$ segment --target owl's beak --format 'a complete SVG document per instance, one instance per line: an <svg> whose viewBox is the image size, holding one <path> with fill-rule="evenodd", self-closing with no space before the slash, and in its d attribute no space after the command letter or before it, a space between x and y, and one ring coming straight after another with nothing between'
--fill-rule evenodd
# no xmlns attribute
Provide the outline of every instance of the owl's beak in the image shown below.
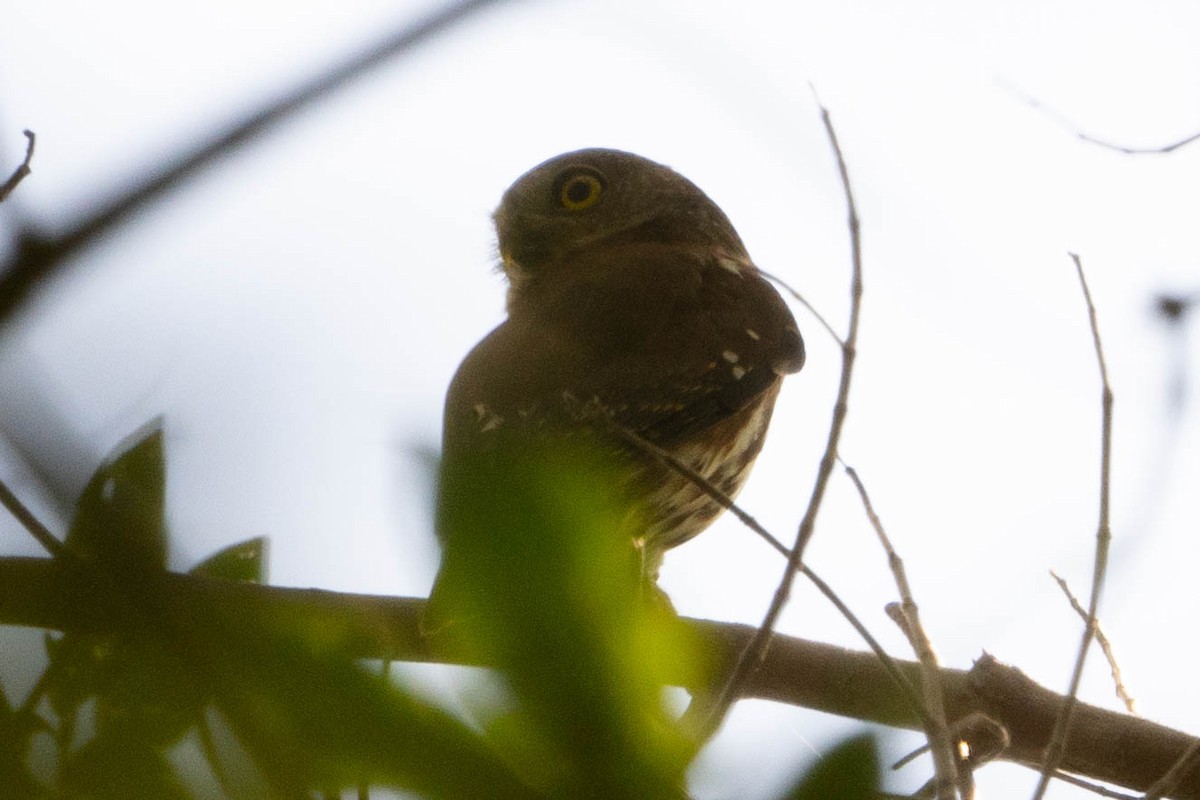
<svg viewBox="0 0 1200 800"><path fill-rule="evenodd" d="M526 271L516 259L510 250L506 249L502 249L500 253L502 268L511 281L515 280L525 275Z"/></svg>
<svg viewBox="0 0 1200 800"><path fill-rule="evenodd" d="M508 289L506 297L506 308L511 313L518 302L522 291L528 280L529 274L525 269L515 258L510 250L501 248L500 255L502 268L508 281Z"/></svg>

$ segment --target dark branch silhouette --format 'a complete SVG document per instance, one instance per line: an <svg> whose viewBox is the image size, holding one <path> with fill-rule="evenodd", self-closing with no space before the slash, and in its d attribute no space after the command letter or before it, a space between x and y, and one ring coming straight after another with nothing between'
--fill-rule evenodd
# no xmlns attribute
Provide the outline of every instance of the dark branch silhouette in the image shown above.
<svg viewBox="0 0 1200 800"><path fill-rule="evenodd" d="M164 572L153 596L164 606L153 613L196 624L207 616L254 620L299 632L319 630L323 646L334 647L345 657L463 664L471 661L451 652L435 652L418 630L425 600L242 584ZM740 685L739 697L767 699L895 727L921 730L922 720L873 654L776 634L758 670ZM131 626L129 595L113 595L111 582L98 581L87 564L48 559L4 558L0 560L0 623L85 633L115 632ZM1142 791L1150 789L1196 746L1198 739L1138 717L1077 702L1060 766L1065 772ZM1064 698L985 653L970 670L942 669L940 675L950 720L981 714L1007 729L1011 742L999 758L1038 769ZM755 634L753 626L692 619L687 621L702 639L705 650L730 666ZM1200 769L1186 765L1171 778L1178 782L1166 797L1200 799ZM920 665L910 661L895 662L911 682L920 681Z"/></svg>
<svg viewBox="0 0 1200 800"><path fill-rule="evenodd" d="M23 162L15 169L13 173L0 188L0 202L4 201L16 188L25 177L31 174L31 164L35 146L36 138L35 134L29 130L24 130L24 134L27 139L26 153Z"/></svg>
<svg viewBox="0 0 1200 800"><path fill-rule="evenodd" d="M20 232L15 253L0 270L0 323L10 317L35 287L99 237L124 224L135 214L212 165L288 119L304 108L331 94L343 85L440 34L484 8L498 4L499 0L463 0L451 4L420 21L395 31L356 55L302 83L250 115L211 134L190 150L170 158L160 167L145 170L149 177L86 218L75 223L60 235L49 235L30 227Z"/></svg>

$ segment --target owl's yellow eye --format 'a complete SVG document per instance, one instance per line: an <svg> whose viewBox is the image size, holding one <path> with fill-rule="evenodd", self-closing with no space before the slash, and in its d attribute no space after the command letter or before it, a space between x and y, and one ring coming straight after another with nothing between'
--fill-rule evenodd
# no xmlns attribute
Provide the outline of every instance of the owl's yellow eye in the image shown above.
<svg viewBox="0 0 1200 800"><path fill-rule="evenodd" d="M598 174L591 170L579 170L568 173L560 182L558 192L558 199L563 208L571 212L581 211L590 207L596 203L603 190L603 184Z"/></svg>

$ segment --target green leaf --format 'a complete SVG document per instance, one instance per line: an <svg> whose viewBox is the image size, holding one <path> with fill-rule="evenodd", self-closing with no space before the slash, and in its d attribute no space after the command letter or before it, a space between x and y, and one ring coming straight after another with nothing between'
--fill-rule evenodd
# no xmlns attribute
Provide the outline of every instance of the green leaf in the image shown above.
<svg viewBox="0 0 1200 800"><path fill-rule="evenodd" d="M29 752L31 739L36 733L47 732L49 728L45 720L28 709L14 709L0 686L0 797L37 798L45 795L25 761Z"/></svg>
<svg viewBox="0 0 1200 800"><path fill-rule="evenodd" d="M267 546L267 537L256 537L223 548L192 568L190 574L232 581L260 584L266 583L265 557Z"/></svg>
<svg viewBox="0 0 1200 800"><path fill-rule="evenodd" d="M67 544L77 554L93 559L121 574L142 574L163 569L166 562L166 534L164 521L165 483L161 420L156 420L116 450L117 454L99 468L86 486L77 505L77 512L68 532Z"/></svg>
<svg viewBox="0 0 1200 800"><path fill-rule="evenodd" d="M161 420L155 420L116 449L116 454L98 469L82 492L66 544L95 571L95 586L111 594L113 601L125 607L123 630L107 634L68 634L46 648L51 661L49 699L68 735L82 702L96 697L95 733L88 750L70 754L72 758L95 752L97 757L123 752L122 744L161 747L175 743L194 722L206 699L173 629L162 614L160 584L168 553L165 520L165 472Z"/></svg>
<svg viewBox="0 0 1200 800"><path fill-rule="evenodd" d="M213 707L229 726L241 751L227 751L238 773L249 770L280 796L301 796L362 784L388 785L429 798L491 797L531 800L540 796L521 780L490 743L465 723L379 678L339 651L336 633L268 606L260 615L209 606L199 597L180 604L162 567L165 560L162 436L158 426L99 470L84 491L68 542L122 609L122 628L107 634L71 634L45 641L50 663L45 691L59 718L57 789L69 796L188 797L188 792L164 752ZM216 554L195 571L225 578L258 580L263 574L263 539L254 539ZM86 730L82 721L93 697L94 713ZM230 774L222 764L214 764L214 774ZM93 735L79 743L80 732Z"/></svg>
<svg viewBox="0 0 1200 800"><path fill-rule="evenodd" d="M396 687L341 656L323 631L310 629L283 618L212 614L202 608L193 610L188 644L201 656L196 666L213 692L213 702L277 795L296 796L318 788L325 791L364 784L388 786L410 791L424 798L536 798L479 734L452 716Z"/></svg>
<svg viewBox="0 0 1200 800"><path fill-rule="evenodd" d="M150 745L136 736L136 730L126 737L97 736L72 753L62 767L60 779L61 796L73 798L154 798L164 800L186 800L192 796L182 785L160 749Z"/></svg>
<svg viewBox="0 0 1200 800"><path fill-rule="evenodd" d="M792 789L781 796L781 800L873 800L879 795L880 769L877 751L873 737L869 734L862 734L845 740L828 752L803 776L799 779Z"/></svg>
<svg viewBox="0 0 1200 800"><path fill-rule="evenodd" d="M141 633L120 635L67 634L46 647L50 660L46 687L50 704L64 730L69 733L84 702L95 697L95 738L125 741L135 738L148 746L171 746L196 722L207 698L205 688L177 642L158 627L148 626Z"/></svg>
<svg viewBox="0 0 1200 800"><path fill-rule="evenodd" d="M516 437L485 453L448 451L441 475L439 519L444 561L430 602L434 637L474 651L503 674L514 697L496 699L494 714L505 713L504 723L491 728L492 737L524 775L556 797L671 798L684 797L684 772L696 749L662 706L667 665L694 661L698 648L641 574L641 556L634 544L628 470L582 442L537 441Z"/></svg>

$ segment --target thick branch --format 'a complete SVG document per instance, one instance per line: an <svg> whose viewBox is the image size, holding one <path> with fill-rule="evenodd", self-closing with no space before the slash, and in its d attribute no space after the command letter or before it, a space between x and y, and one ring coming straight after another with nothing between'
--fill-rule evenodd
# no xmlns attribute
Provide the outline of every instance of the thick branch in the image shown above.
<svg viewBox="0 0 1200 800"><path fill-rule="evenodd" d="M301 632L319 629L321 642L352 658L387 657L397 660L463 663L455 658L433 653L417 629L425 600L231 583L181 574L166 574L158 596L180 609L207 609L241 619L260 619ZM742 687L740 697L768 699L895 727L921 729L921 721L873 654L781 635L774 638L761 667ZM114 597L87 567L45 559L0 557L0 623L79 632L113 632L130 623L128 596ZM1060 767L1068 772L1142 791L1148 790L1197 739L1147 720L1079 703ZM968 671L943 668L941 676L949 719L956 720L977 712L1007 727L1012 744L1000 757L1037 768L1064 697L1041 687L1015 669L985 655ZM701 636L708 651L730 665L756 631L752 626L701 620L687 620ZM1181 778L1170 798L1200 798L1200 770L1194 768ZM913 682L919 681L917 663L897 660L897 665Z"/></svg>

